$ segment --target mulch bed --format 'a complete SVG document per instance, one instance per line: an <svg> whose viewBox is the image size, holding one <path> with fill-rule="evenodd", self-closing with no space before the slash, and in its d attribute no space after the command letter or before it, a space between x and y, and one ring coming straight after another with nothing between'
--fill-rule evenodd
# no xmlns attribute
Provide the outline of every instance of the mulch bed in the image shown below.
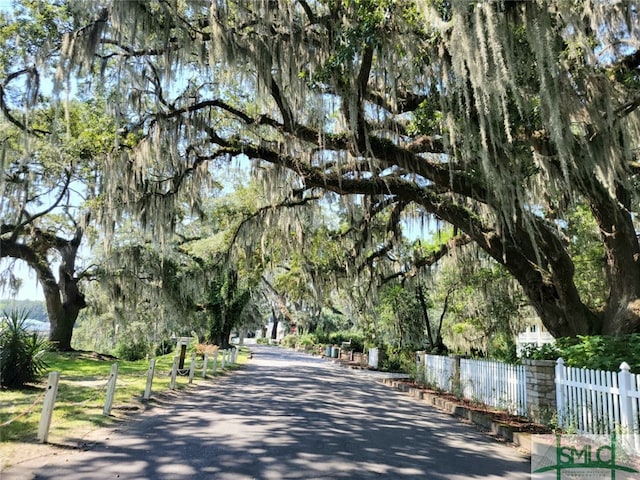
<svg viewBox="0 0 640 480"><path fill-rule="evenodd" d="M549 434L554 432L550 427L535 422L525 417L511 414L505 411L493 408L480 403L458 397L450 393L429 388L412 381L405 380L400 382L409 388L418 389L430 395L439 397L445 399L450 402L464 407L469 410L480 413L491 418L495 422L505 425L517 432L523 432L535 434Z"/></svg>

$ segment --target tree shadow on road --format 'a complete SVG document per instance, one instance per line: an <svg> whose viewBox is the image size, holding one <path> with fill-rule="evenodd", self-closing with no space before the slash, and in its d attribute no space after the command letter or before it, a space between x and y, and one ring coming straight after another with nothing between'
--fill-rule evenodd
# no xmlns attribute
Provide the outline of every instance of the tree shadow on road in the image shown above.
<svg viewBox="0 0 640 480"><path fill-rule="evenodd" d="M529 465L527 459L516 451L491 440L471 427L371 380L316 358L272 348L261 348L248 367L220 379L215 385L202 386L174 401L159 401L153 409L135 418L111 439L96 442L88 451L75 456L65 465L52 467L37 473L36 478L44 480L61 478L86 480L110 478L163 479L360 479L379 478L462 479L477 478L528 479Z"/></svg>

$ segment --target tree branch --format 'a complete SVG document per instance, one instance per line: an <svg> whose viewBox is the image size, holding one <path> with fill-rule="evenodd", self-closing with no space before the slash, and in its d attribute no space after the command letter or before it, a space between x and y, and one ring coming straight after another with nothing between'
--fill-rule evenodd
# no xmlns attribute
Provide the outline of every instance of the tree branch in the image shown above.
<svg viewBox="0 0 640 480"><path fill-rule="evenodd" d="M422 256L414 259L412 263L412 269L408 271L397 272L391 275L384 277L381 282L384 284L401 277L404 278L415 276L418 270L425 267L430 267L436 264L437 262L456 249L466 245L472 242L472 238L465 234L462 234L452 238L445 243L441 245L439 249L431 253L427 256Z"/></svg>

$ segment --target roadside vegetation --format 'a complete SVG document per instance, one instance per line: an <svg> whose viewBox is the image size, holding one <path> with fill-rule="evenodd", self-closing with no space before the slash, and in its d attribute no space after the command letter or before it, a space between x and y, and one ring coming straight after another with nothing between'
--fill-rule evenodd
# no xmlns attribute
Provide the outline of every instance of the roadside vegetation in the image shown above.
<svg viewBox="0 0 640 480"><path fill-rule="evenodd" d="M28 331L26 324L28 317L28 312L15 310L8 312L4 312L0 319L0 387L17 388L22 387L25 383L35 381L45 368L47 364L43 357L49 347L49 343L37 333Z"/></svg>
<svg viewBox="0 0 640 480"><path fill-rule="evenodd" d="M534 345L525 346L518 357L514 354L512 358L490 356L484 358L518 364L524 359L543 360L555 360L562 358L565 365L580 368L611 371L618 371L622 362L627 362L632 373L640 373L640 334L631 334L620 336L581 336L577 338L558 338L555 344L548 344L538 347ZM403 350L385 343L377 344L366 339L363 334L356 331L340 331L329 334L290 334L284 337L280 343L283 347L293 348L317 355L326 354L326 346L337 346L349 352L367 352L369 348L375 347L380 349L379 370L400 372L411 374L415 374L415 349L407 348ZM459 351L453 353L477 359L476 354ZM269 344L268 339L260 339L258 343Z"/></svg>
<svg viewBox="0 0 640 480"><path fill-rule="evenodd" d="M41 360L48 366L36 380L18 389L0 389L0 442L35 442L42 406L42 401L46 387L48 373L54 371L60 372L60 377L49 442L56 443L69 438L78 439L96 428L111 424L127 414L145 408L142 397L145 388L149 363L146 359L135 361L123 361L109 355L102 355L91 352L46 352ZM169 392L170 374L174 352L156 357L156 367L151 399ZM113 362L118 364L118 379L111 417L103 415L106 387ZM194 384L212 381L211 369L206 380L201 378L202 359L196 364L201 368L194 378ZM179 376L176 385L176 391L188 388L187 376ZM238 357L238 366L246 362L247 350L241 347ZM224 374L218 370L217 376Z"/></svg>
<svg viewBox="0 0 640 480"><path fill-rule="evenodd" d="M564 360L565 365L573 367L617 372L624 361L629 365L631 373L640 373L640 334L629 334L620 336L580 336L576 338L557 338L555 344L549 344L538 347L532 346L525 348L522 354L523 358L547 360L555 360L560 357Z"/></svg>

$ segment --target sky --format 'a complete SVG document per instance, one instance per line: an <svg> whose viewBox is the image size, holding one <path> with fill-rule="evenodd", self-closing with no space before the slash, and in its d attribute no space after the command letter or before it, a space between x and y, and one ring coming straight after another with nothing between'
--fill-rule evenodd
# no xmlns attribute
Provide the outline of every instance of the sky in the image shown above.
<svg viewBox="0 0 640 480"><path fill-rule="evenodd" d="M35 272L27 266L25 262L17 261L14 267L14 274L23 280L22 287L16 296L12 296L9 291L0 291L0 298L5 299L12 298L18 300L44 300L44 296L41 288L37 280ZM0 270L4 271L9 265L9 261L5 259L0 261Z"/></svg>

